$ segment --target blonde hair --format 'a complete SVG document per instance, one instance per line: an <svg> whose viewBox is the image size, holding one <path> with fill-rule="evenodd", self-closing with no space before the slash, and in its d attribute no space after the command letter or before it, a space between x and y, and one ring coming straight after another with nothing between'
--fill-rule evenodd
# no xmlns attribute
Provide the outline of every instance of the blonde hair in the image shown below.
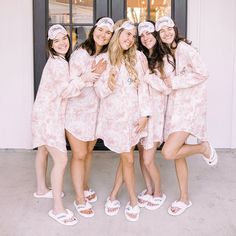
<svg viewBox="0 0 236 236"><path fill-rule="evenodd" d="M109 43L108 50L108 54L111 65L115 67L116 66L120 64L122 60L124 60L125 66L130 76L132 81L137 88L138 84L138 75L136 70L135 69L137 58L136 52L137 48L135 44L130 48L129 49L124 51L120 45L119 40L120 35L121 33L124 29L123 28L117 29L126 21L128 20L124 19L121 19L116 22L114 26L114 33Z"/></svg>

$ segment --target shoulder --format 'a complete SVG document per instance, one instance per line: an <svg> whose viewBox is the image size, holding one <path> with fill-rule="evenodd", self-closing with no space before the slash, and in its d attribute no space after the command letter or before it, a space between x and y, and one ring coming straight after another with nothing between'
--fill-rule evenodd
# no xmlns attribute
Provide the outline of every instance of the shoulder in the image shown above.
<svg viewBox="0 0 236 236"><path fill-rule="evenodd" d="M196 54L198 53L196 49L197 48L195 48L192 46L182 41L180 42L179 42L177 47L177 51L183 52L187 54Z"/></svg>
<svg viewBox="0 0 236 236"><path fill-rule="evenodd" d="M107 60L108 62L108 57L109 59L108 54L106 51L106 53L102 53L97 56L96 57L96 61L99 61L101 59Z"/></svg>
<svg viewBox="0 0 236 236"><path fill-rule="evenodd" d="M70 59L81 57L84 57L82 58L86 57L90 57L90 56L86 50L80 47L81 48L79 48L72 52Z"/></svg>
<svg viewBox="0 0 236 236"><path fill-rule="evenodd" d="M51 68L64 66L68 66L68 62L64 59L59 56L50 56L47 61L46 66Z"/></svg>
<svg viewBox="0 0 236 236"><path fill-rule="evenodd" d="M143 52L142 52L138 50L136 50L136 53L137 59L143 59L141 60L146 59L146 57Z"/></svg>

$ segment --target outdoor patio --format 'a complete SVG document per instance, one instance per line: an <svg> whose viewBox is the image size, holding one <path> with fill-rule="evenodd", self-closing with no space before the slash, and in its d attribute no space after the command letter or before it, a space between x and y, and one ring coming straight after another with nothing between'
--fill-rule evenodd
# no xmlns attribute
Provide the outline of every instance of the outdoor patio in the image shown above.
<svg viewBox="0 0 236 236"><path fill-rule="evenodd" d="M127 193L124 186L119 195L122 206L118 215L113 217L108 217L104 212L104 203L112 187L114 179L116 167L119 160L118 156L109 151L95 151L93 161L91 179L91 187L98 193L98 201L94 204L95 217L91 219L87 219L83 218L77 214L79 221L77 225L70 227L60 225L47 216L47 212L52 208L52 200L44 199L36 199L32 197L36 187L35 180L34 165L35 151L15 150L0 150L0 184L1 188L0 201L1 212L0 219L0 236L52 236L56 235L69 236L145 236L213 236L236 236L236 230L236 150L224 149L218 149L219 161L217 167L211 168L207 166L203 160L197 156L189 158L189 186L190 196L193 206L186 211L183 215L176 217L170 216L167 212L169 205L178 198L178 190L174 167L174 163L163 159L158 150L157 157L157 162L160 167L162 179L162 186L163 190L167 196L167 200L161 208L155 211L141 210L140 219L138 222L129 222L125 219L124 212L124 208L128 200ZM65 177L64 186L65 195L64 202L66 207L75 212L73 205L74 195L68 166ZM137 156L136 161L136 173L137 193L144 189L144 183L141 175ZM138 156L138 152L134 155Z"/></svg>

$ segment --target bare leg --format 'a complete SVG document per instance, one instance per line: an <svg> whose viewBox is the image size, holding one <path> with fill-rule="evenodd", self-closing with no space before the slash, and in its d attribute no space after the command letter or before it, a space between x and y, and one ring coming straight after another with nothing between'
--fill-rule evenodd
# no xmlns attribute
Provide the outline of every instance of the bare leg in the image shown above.
<svg viewBox="0 0 236 236"><path fill-rule="evenodd" d="M123 180L122 165L122 161L120 160L117 170L114 184L112 191L110 195L110 200L112 201L116 200L118 193L124 181Z"/></svg>
<svg viewBox="0 0 236 236"><path fill-rule="evenodd" d="M130 201L130 205L133 207L137 205L137 199L135 189L135 182L134 163L134 159L133 148L131 151L127 153L123 153L119 156L121 156L123 175L126 185L129 195Z"/></svg>
<svg viewBox="0 0 236 236"><path fill-rule="evenodd" d="M188 198L189 200L188 191L188 172L187 163L185 159L186 155L191 155L202 152L202 148L201 145L186 145L185 143L189 135L189 133L185 132L175 132L170 135L164 145L163 150L162 148L162 153L165 158L169 160L175 160L176 173L177 175L179 185L180 193L180 198L179 200L184 202L188 205ZM174 212L178 211L178 208L172 208L173 213Z"/></svg>
<svg viewBox="0 0 236 236"><path fill-rule="evenodd" d="M185 158L180 159L176 160L175 161L175 167L177 175L179 185L180 193L180 201L187 203L188 203L188 170L187 163Z"/></svg>
<svg viewBox="0 0 236 236"><path fill-rule="evenodd" d="M66 166L67 162L67 154L58 150L58 149L51 147L47 146L46 145L47 149L52 157L54 164L51 173L51 180L53 195L54 202L54 206L53 210L54 214L56 214L61 213L65 211L62 201L61 195L63 183L63 179Z"/></svg>
<svg viewBox="0 0 236 236"><path fill-rule="evenodd" d="M94 147L96 143L96 140L92 141L89 141L88 144L88 153L85 160L85 171L84 186L84 190L88 190L89 188L89 179L91 167L92 157Z"/></svg>
<svg viewBox="0 0 236 236"><path fill-rule="evenodd" d="M79 204L85 204L84 189L85 169L85 161L88 151L88 142L81 141L77 139L71 134L67 131L66 130L66 134L71 147L72 152L71 167L71 171L72 181L74 188L76 196L76 203ZM92 213L92 209L88 210L81 211L81 213L90 214Z"/></svg>
<svg viewBox="0 0 236 236"><path fill-rule="evenodd" d="M49 190L46 184L46 177L48 158L48 152L45 146L41 146L40 148L39 146L36 154L35 165L36 174L37 188L37 194L44 194L48 192Z"/></svg>
<svg viewBox="0 0 236 236"><path fill-rule="evenodd" d="M151 177L147 169L144 164L143 152L144 152L143 146L139 144L138 146L139 154L140 166L142 174L143 175L146 186L147 192L145 193L152 195L153 193L153 189Z"/></svg>
<svg viewBox="0 0 236 236"><path fill-rule="evenodd" d="M159 145L159 143L154 143L154 147L148 150L145 150L144 148L143 154L144 164L149 174L154 185L154 197L158 197L162 196L161 187L161 183L160 172L157 166L156 167L155 158L156 150Z"/></svg>
<svg viewBox="0 0 236 236"><path fill-rule="evenodd" d="M200 144L195 144L191 145L189 144L185 144L186 141L190 134L186 132L181 131L170 134L169 136L165 143L165 144L162 150L162 153L165 158L169 160L174 160L182 158L185 158L195 154L202 154L206 156L206 157L210 157L210 147L208 142L204 142Z"/></svg>

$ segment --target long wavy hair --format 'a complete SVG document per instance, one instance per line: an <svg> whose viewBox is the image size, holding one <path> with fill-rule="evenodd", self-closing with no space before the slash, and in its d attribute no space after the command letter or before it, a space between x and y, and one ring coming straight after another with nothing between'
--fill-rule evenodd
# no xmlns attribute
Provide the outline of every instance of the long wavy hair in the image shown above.
<svg viewBox="0 0 236 236"><path fill-rule="evenodd" d="M138 50L142 51L146 57L148 61L148 66L151 73L156 73L155 70L157 67L157 62L160 61L161 61L163 53L162 51L161 53L162 48L159 45L159 43L157 39L157 32L155 31L151 33L156 40L156 42L153 48L151 55L150 55L149 51L141 42L141 36L138 36ZM155 23L153 21L149 20L146 21L149 22L153 24L155 28Z"/></svg>
<svg viewBox="0 0 236 236"><path fill-rule="evenodd" d="M48 47L48 52L49 56L53 57L56 56L63 57L57 53L52 47L53 43L53 40L49 39L48 38L47 49ZM69 41L69 48L65 56L65 59L68 63L71 53L71 41L69 36L67 33L67 37Z"/></svg>
<svg viewBox="0 0 236 236"><path fill-rule="evenodd" d="M96 29L97 25L94 25L91 29L88 35L88 37L84 42L80 44L76 44L74 48L74 51L80 48L82 48L86 50L90 56L91 56L95 55L96 51L96 47L95 42L93 36L94 30ZM107 44L103 46L99 52L100 53L98 54L103 53L107 52L108 48L108 44ZM102 18L104 17L101 17L97 19L95 24Z"/></svg>
<svg viewBox="0 0 236 236"><path fill-rule="evenodd" d="M191 40L190 42L187 38L181 37L179 36L178 29L175 24L175 26L173 28L175 32L175 37L173 41L170 46L165 43L163 43L160 37L160 31L157 32L157 38L158 44L160 48L159 51L161 54L159 58L158 59L157 68L160 72L161 73L161 77L163 78L165 77L164 68L164 57L166 56L168 63L172 65L173 69L173 72L176 68L176 60L174 52L180 42L182 41L190 45L191 45Z"/></svg>
<svg viewBox="0 0 236 236"><path fill-rule="evenodd" d="M135 66L137 61L136 56L136 49L137 51L136 42L135 41L134 45L127 50L123 50L121 46L120 47L119 39L120 35L124 30L123 28L119 29L118 28L128 19L121 19L116 22L114 26L114 33L110 41L108 48L108 53L110 62L112 66L116 66L120 64L123 61L130 77L136 87L137 87L139 81L138 80L138 75L136 69L135 71Z"/></svg>

